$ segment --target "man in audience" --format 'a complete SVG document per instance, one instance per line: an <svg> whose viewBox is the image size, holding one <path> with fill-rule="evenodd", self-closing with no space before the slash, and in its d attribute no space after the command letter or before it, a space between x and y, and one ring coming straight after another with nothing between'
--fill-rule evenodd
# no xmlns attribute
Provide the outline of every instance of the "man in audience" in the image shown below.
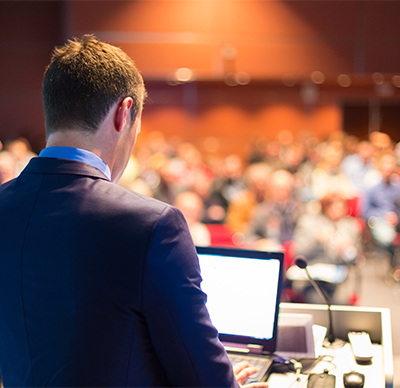
<svg viewBox="0 0 400 388"><path fill-rule="evenodd" d="M205 224L201 222L202 218L203 218L204 206L202 198L197 193L190 191L186 191L177 195L175 202L175 206L182 212L188 224L189 230L191 234L194 244L198 246L209 246L211 243L211 237L210 232Z"/></svg>
<svg viewBox="0 0 400 388"><path fill-rule="evenodd" d="M399 264L396 259L395 238L397 233L400 232L400 226L399 222L400 216L400 187L397 182L393 179L396 168L396 161L395 156L391 153L381 155L378 164L378 169L381 174L381 182L369 189L366 193L365 200L363 206L363 218L367 221L371 231L372 236L379 247L384 248L389 255L391 269L393 272Z"/></svg>
<svg viewBox="0 0 400 388"><path fill-rule="evenodd" d="M341 168L343 172L348 178L356 190L356 194L360 199L364 197L365 191L369 188L369 184L374 166L373 156L374 152L374 147L369 141L365 140L358 143L356 147L357 153L349 155L344 158L341 164Z"/></svg>
<svg viewBox="0 0 400 388"><path fill-rule="evenodd" d="M10 180L15 178L17 176L17 172L16 167L17 161L14 155L9 151L0 151L0 184L4 183Z"/></svg>
<svg viewBox="0 0 400 388"><path fill-rule="evenodd" d="M243 233L247 233L249 222L257 205L265 200L269 194L269 180L271 172L271 167L264 162L249 164L244 173L246 189L236 195L229 204L228 211L226 219L226 223L233 232Z"/></svg>
<svg viewBox="0 0 400 388"><path fill-rule="evenodd" d="M249 229L247 233L247 241L256 242L255 246L260 249L270 250L282 248L285 243L289 243L292 239L294 230L297 223L298 219L303 212L303 205L296 195L294 188L294 178L292 174L285 170L277 170L272 173L271 178L271 185L270 196L256 206L249 224Z"/></svg>
<svg viewBox="0 0 400 388"><path fill-rule="evenodd" d="M19 175L20 173L26 166L29 162L31 158L37 156L33 151L32 153L30 144L27 139L23 137L18 138L13 140L6 144L5 149L11 152L15 156L16 160L16 174Z"/></svg>
<svg viewBox="0 0 400 388"><path fill-rule="evenodd" d="M196 387L236 387L255 371L243 364L234 371L206 309L206 297L199 287L201 279L196 252L182 213L169 205L133 192L116 184L127 164L140 129L142 105L145 92L143 81L132 61L123 51L87 35L55 50L44 77L43 90L47 145L37 158L33 158L19 177L0 187L0 245L2 250L0 266L0 342L3 350L0 355L0 370L5 386L23 387L46 386L75 387ZM264 382L254 386L267 387Z"/></svg>
<svg viewBox="0 0 400 388"><path fill-rule="evenodd" d="M356 191L348 177L341 171L341 165L343 158L343 146L341 142L337 141L331 141L326 144L321 151L321 159L314 169L311 174L311 182L314 199L319 200L331 193L339 193L346 198L352 198L356 195Z"/></svg>
<svg viewBox="0 0 400 388"><path fill-rule="evenodd" d="M297 255L302 255L306 257L310 265L321 263L333 265L346 265L354 263L360 251L361 235L356 219L348 215L347 201L340 194L334 193L330 193L320 200L321 210L317 212L304 213L299 219L293 234L294 247ZM307 282L305 289L302 292L306 302L316 303L320 303L321 299L316 293L312 285ZM324 289L326 295L335 303L340 303L341 301L333 299L336 288L336 282L323 281L319 286ZM323 274L329 276L329 270L326 270L327 274Z"/></svg>

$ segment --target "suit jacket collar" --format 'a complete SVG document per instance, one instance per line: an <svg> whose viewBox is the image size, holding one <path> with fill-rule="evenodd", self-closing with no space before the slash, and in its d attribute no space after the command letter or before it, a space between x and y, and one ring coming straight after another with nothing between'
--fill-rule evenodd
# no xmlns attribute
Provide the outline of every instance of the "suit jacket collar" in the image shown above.
<svg viewBox="0 0 400 388"><path fill-rule="evenodd" d="M29 163L23 171L23 173L52 174L64 174L75 175L90 176L96 178L103 179L109 182L109 180L101 171L89 164L82 162L63 159L40 157L36 157L31 159Z"/></svg>

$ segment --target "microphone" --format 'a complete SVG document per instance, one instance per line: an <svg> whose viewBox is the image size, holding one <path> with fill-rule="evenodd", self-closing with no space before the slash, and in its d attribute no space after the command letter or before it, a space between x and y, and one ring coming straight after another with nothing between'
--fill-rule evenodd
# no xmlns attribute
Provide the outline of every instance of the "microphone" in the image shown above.
<svg viewBox="0 0 400 388"><path fill-rule="evenodd" d="M307 259L303 256L297 256L295 260L295 264L300 268L305 270L308 277L312 285L322 299L324 301L328 308L329 322L328 333L327 337L329 342L332 343L334 342L335 338L333 330L333 325L331 307L331 303L328 298L312 277L311 277L309 272L307 268L308 262L307 264Z"/></svg>

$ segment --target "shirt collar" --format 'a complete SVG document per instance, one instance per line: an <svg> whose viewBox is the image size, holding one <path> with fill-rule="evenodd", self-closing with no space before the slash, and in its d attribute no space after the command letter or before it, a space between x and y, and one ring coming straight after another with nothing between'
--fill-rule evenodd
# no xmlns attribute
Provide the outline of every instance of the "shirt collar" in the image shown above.
<svg viewBox="0 0 400 388"><path fill-rule="evenodd" d="M54 146L43 149L40 153L39 157L55 158L64 159L83 162L93 166L99 170L111 181L111 172L107 164L103 160L93 153L89 151L71 147L67 147Z"/></svg>

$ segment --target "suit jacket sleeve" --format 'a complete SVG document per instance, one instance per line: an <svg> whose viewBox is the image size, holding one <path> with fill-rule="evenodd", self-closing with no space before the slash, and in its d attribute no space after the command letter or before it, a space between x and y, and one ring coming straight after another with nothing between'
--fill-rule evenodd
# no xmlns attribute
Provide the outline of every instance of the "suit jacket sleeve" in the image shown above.
<svg viewBox="0 0 400 388"><path fill-rule="evenodd" d="M218 334L211 322L205 305L206 295L201 291L200 286L201 279L197 255L184 217L178 210L172 207L167 207L155 227L148 251L143 280L143 311L148 327L152 344L167 377L171 385L176 387L180 386L191 387L199 386L218 387L239 387L234 377L231 364L222 345L218 339Z"/></svg>

